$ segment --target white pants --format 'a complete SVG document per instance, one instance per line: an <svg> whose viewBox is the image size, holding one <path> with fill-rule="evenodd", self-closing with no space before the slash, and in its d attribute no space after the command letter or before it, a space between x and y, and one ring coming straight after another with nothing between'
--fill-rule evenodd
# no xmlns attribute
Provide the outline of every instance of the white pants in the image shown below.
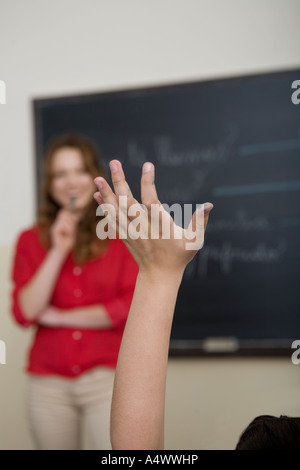
<svg viewBox="0 0 300 470"><path fill-rule="evenodd" d="M110 437L110 413L114 376L115 371L111 369L98 367L74 379L63 378L56 376L46 376L30 375L28 382L28 406L30 427L38 450L77 450L82 448L81 441L83 429L87 432L88 440L94 450L111 450Z"/></svg>

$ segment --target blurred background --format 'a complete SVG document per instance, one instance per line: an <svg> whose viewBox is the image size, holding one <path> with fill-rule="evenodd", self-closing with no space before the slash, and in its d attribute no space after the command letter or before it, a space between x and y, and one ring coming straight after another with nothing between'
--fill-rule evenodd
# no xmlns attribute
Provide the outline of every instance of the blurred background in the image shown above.
<svg viewBox="0 0 300 470"><path fill-rule="evenodd" d="M37 200L35 184L36 170L32 100L47 97L101 92L170 84L300 68L300 0L294 0L126 0L65 0L46 2L31 0L22 3L17 0L0 0L0 79L6 82L6 105L0 105L0 186L1 190L0 273L0 338L6 345L6 364L0 364L0 449L33 449L33 443L28 431L24 397L26 382L24 367L32 332L17 327L10 315L10 273L14 244L19 232L34 223ZM300 416L299 390L300 386L299 366L293 364L290 358L229 357L217 358L172 358L169 362L166 405L166 449L233 449L242 430L256 415L265 414Z"/></svg>

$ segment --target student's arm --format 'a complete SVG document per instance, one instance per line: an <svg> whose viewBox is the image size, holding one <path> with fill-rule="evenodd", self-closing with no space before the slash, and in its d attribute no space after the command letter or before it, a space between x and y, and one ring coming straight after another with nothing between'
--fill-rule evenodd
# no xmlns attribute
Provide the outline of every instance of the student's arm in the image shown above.
<svg viewBox="0 0 300 470"><path fill-rule="evenodd" d="M121 345L116 372L111 413L111 438L113 449L164 449L164 422L166 377L170 334L177 295L185 267L202 245L187 251L187 231L176 228L177 234L181 231L182 238L163 239L160 225L158 239L142 238L133 239L129 237L124 240L140 268L132 302ZM112 205L118 214L118 196L127 196L129 209L137 203L127 185L120 162L113 161L110 163L115 194L103 178L96 178L95 182L100 190L94 196L100 205L104 203ZM154 183L154 165L144 164L141 183L141 200L150 215L151 205L159 205ZM195 212L189 228L196 229L196 222L203 221L202 227L198 228L204 237L204 232L212 205L208 203L201 211ZM164 210L160 216L174 228L174 222ZM147 223L151 220L144 211L144 233L147 233ZM126 219L128 227L133 219L132 215Z"/></svg>
<svg viewBox="0 0 300 470"><path fill-rule="evenodd" d="M142 273L138 275L135 291L120 350L115 380L112 405L111 424L111 437L113 449L164 449L164 423L166 378L170 335L177 294L181 279L181 275L166 278L164 274L159 272Z"/></svg>

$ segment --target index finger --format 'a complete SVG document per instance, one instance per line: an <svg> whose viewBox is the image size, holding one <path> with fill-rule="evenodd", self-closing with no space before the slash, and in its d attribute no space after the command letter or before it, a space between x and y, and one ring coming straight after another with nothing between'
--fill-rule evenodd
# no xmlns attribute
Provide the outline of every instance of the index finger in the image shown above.
<svg viewBox="0 0 300 470"><path fill-rule="evenodd" d="M158 198L155 186L155 169L154 165L150 162L146 162L143 166L142 170L141 185L141 199L143 204L150 210L152 204L160 204Z"/></svg>
<svg viewBox="0 0 300 470"><path fill-rule="evenodd" d="M126 181L121 162L117 160L112 160L109 165L110 167L113 186L117 197L121 196L125 196L129 199L133 198L131 191L127 182Z"/></svg>

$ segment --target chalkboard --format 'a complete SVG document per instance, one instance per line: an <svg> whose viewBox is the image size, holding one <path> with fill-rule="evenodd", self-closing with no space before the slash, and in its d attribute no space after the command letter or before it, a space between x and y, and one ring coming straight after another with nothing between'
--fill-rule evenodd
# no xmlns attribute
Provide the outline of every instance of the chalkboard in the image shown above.
<svg viewBox="0 0 300 470"><path fill-rule="evenodd" d="M292 354L291 342L300 337L300 106L292 102L292 83L300 78L300 69L271 73L164 86L75 96L53 97L33 100L36 144L37 189L41 180L44 148L52 137L67 132L77 132L87 136L96 143L107 165L112 158L121 159L134 195L140 200L139 190L141 167L145 161L152 161L156 166L156 185L160 200L170 206L174 203L196 205L208 201L214 204L203 248L187 268L179 292L171 338L170 355L245 354Z"/></svg>

